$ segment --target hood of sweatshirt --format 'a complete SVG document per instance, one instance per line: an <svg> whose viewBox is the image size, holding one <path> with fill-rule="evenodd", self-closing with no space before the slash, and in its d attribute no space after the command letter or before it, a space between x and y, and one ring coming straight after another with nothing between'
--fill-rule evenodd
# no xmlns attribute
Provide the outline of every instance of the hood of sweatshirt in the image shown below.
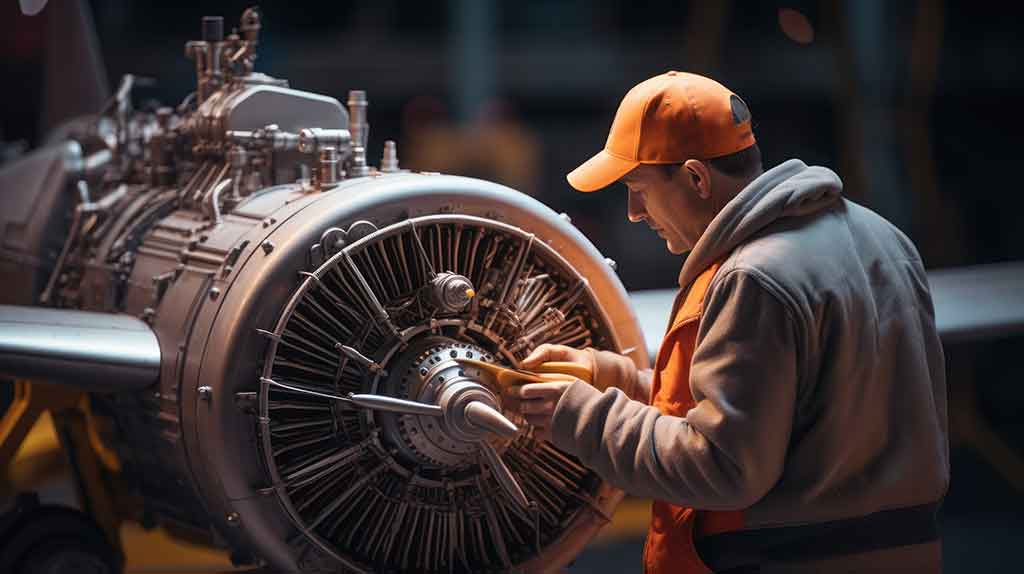
<svg viewBox="0 0 1024 574"><path fill-rule="evenodd" d="M767 171L750 183L719 212L706 229L686 259L679 276L679 286L686 287L702 272L715 262L725 257L736 247L768 225L782 218L805 215L826 209L839 200L842 189L842 182L834 172L824 167L808 166L802 161L793 159L785 162Z"/></svg>

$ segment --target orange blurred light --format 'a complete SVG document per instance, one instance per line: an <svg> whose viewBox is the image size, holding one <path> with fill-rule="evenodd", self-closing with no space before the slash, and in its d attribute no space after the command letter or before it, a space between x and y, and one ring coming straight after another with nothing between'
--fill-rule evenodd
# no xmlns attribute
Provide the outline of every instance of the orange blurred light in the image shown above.
<svg viewBox="0 0 1024 574"><path fill-rule="evenodd" d="M789 8L781 8L778 13L778 20L780 28L785 35L794 42L801 44L810 44L814 38L814 28L806 16L799 11Z"/></svg>

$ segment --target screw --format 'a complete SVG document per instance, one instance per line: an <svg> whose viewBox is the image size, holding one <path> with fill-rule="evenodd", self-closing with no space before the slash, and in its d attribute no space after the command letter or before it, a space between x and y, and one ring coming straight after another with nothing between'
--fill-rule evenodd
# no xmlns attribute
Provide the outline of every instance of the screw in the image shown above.
<svg viewBox="0 0 1024 574"><path fill-rule="evenodd" d="M212 287L209 291L209 295L212 300L216 300L219 296L221 290L217 287Z"/></svg>
<svg viewBox="0 0 1024 574"><path fill-rule="evenodd" d="M209 401L212 396L212 388L209 386L201 386L198 388L199 396L203 401Z"/></svg>
<svg viewBox="0 0 1024 574"><path fill-rule="evenodd" d="M240 515L236 512L231 512L226 515L226 519L229 525L229 526L236 527L238 526L240 521Z"/></svg>
<svg viewBox="0 0 1024 574"><path fill-rule="evenodd" d="M571 218L567 213L563 212L559 214L559 217L567 223L572 223L572 219Z"/></svg>
<svg viewBox="0 0 1024 574"><path fill-rule="evenodd" d="M272 252L275 246L274 245L270 240L265 240L261 245L262 248L266 255Z"/></svg>
<svg viewBox="0 0 1024 574"><path fill-rule="evenodd" d="M614 259L609 258L605 258L605 262L613 271L617 270L617 264Z"/></svg>

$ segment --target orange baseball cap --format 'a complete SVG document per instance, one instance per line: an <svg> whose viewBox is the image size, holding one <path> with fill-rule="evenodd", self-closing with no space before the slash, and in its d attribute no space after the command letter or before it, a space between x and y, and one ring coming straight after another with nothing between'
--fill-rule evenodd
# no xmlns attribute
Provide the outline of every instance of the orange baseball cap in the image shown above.
<svg viewBox="0 0 1024 574"><path fill-rule="evenodd" d="M577 190L587 192L599 190L613 183L640 164L660 164L681 163L691 159L710 159L738 152L756 143L752 130L750 112L743 100L719 83L709 78L689 73L670 71L644 81L632 88L623 99L617 111L604 149L567 175L568 183Z"/></svg>

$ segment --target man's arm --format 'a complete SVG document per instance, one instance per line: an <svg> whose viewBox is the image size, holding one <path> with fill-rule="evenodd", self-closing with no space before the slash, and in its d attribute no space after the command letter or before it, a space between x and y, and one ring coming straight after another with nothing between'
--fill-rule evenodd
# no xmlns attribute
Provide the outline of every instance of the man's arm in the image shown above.
<svg viewBox="0 0 1024 574"><path fill-rule="evenodd" d="M797 387L798 359L796 325L782 303L753 272L734 270L717 280L706 299L689 380L696 404L684 417L664 416L655 408L631 399L614 387L602 392L578 381L568 388L555 409L551 432L555 445L575 455L608 482L632 494L700 508L725 510L745 508L761 498L780 477L790 433Z"/></svg>

